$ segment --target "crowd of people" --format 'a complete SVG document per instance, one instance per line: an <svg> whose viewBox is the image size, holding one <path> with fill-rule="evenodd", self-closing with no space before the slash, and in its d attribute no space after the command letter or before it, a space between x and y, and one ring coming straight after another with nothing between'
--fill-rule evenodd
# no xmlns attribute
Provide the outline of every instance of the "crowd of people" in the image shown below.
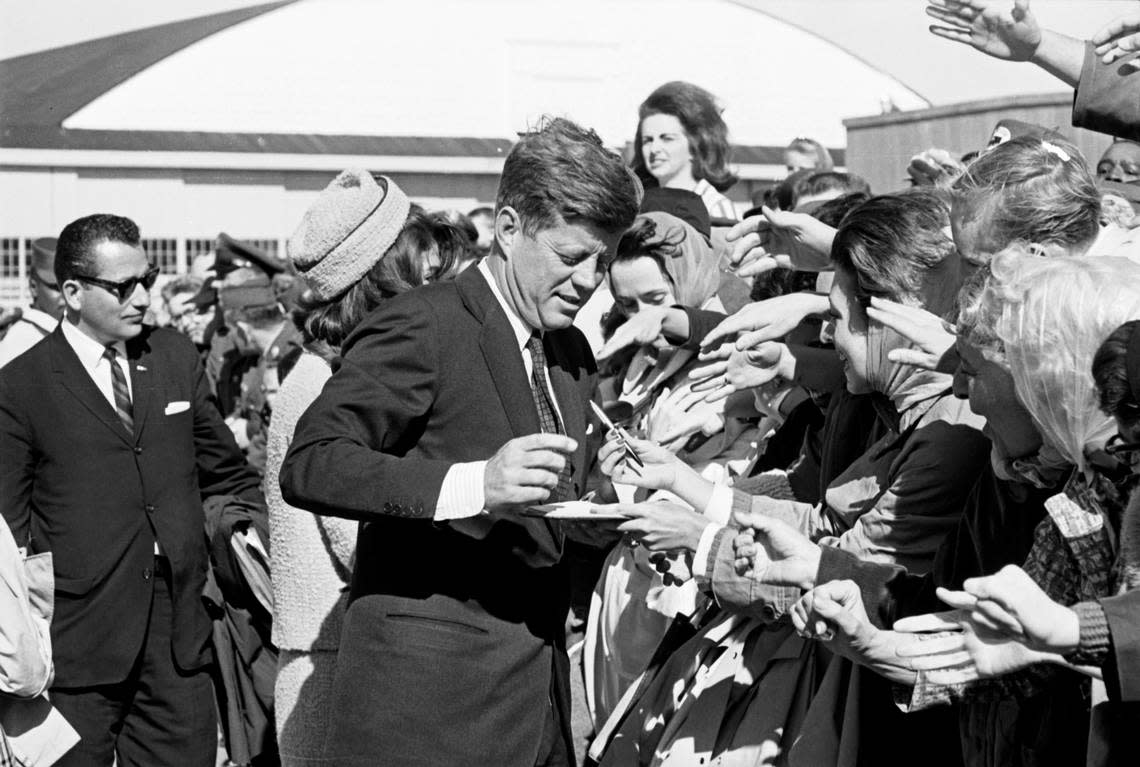
<svg viewBox="0 0 1140 767"><path fill-rule="evenodd" d="M425 210L389 177L353 168L336 175L302 216L281 259L224 234L188 274L161 280L131 219L93 213L32 244L29 307L4 312L0 357L0 765L214 765L220 736L234 765L735 765L1117 765L1140 759L1140 142L1140 12L1123 16L1087 42L1039 27L1027 0L937 0L931 32L1000 59L1035 63L1075 87L1073 124L1115 136L1095 165L1056 129L1002 119L985 147L915 148L906 190L872 190L812 139L794 138L784 153L788 175L737 216L728 130L715 95L686 81L662 84L639 107L631 161L604 147L595 133L564 118L542 120L506 156L494 205L463 212Z"/></svg>

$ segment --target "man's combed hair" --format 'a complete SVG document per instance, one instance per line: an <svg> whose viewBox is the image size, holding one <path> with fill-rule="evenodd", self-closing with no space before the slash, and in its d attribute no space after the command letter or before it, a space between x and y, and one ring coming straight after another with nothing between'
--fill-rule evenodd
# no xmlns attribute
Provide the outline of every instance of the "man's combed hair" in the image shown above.
<svg viewBox="0 0 1140 767"><path fill-rule="evenodd" d="M530 236L542 229L573 220L588 222L608 232L621 232L630 226L638 211L641 198L641 185L618 155L606 149L596 133L564 118L545 118L533 132L523 134L506 158L501 176L496 203L498 209L509 206L520 215L524 232Z"/></svg>
<svg viewBox="0 0 1140 767"><path fill-rule="evenodd" d="M93 261L95 246L106 241L123 243L137 247L140 243L140 233L138 227L131 219L113 214L94 214L73 221L64 228L59 236L56 248L54 270L58 285L80 276L93 276L95 269Z"/></svg>
<svg viewBox="0 0 1140 767"><path fill-rule="evenodd" d="M959 271L957 251L946 230L949 226L949 209L939 195L929 190L915 190L872 197L846 214L834 239L831 257L836 269L844 269L855 276L859 298L866 300L875 297L922 305L933 313L942 314L953 307L960 281L948 278Z"/></svg>

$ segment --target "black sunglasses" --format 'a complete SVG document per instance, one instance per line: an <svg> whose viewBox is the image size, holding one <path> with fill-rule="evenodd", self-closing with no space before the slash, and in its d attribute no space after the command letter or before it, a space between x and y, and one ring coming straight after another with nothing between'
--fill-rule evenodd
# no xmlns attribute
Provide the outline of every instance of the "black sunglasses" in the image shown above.
<svg viewBox="0 0 1140 767"><path fill-rule="evenodd" d="M148 291L154 286L160 273L159 267L153 265L140 277L132 277L122 281L116 282L83 275L76 275L75 279L103 288L114 294L120 303L125 303L134 293L137 286L141 284Z"/></svg>

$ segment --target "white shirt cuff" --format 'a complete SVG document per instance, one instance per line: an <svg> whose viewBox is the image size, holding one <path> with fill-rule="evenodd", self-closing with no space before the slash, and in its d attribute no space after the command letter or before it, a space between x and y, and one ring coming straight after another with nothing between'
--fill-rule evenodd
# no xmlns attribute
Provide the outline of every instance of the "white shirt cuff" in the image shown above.
<svg viewBox="0 0 1140 767"><path fill-rule="evenodd" d="M433 517L437 521L444 521L468 518L479 515L484 509L484 477L486 461L469 462L453 464L446 474L442 484Z"/></svg>
<svg viewBox="0 0 1140 767"><path fill-rule="evenodd" d="M716 522L710 522L703 530L693 556L692 573L703 577L708 571L708 561L716 534L724 526Z"/></svg>
<svg viewBox="0 0 1140 767"><path fill-rule="evenodd" d="M712 490L709 501L703 512L704 516L721 526L727 525L731 516L733 501L733 496L731 487L717 482Z"/></svg>

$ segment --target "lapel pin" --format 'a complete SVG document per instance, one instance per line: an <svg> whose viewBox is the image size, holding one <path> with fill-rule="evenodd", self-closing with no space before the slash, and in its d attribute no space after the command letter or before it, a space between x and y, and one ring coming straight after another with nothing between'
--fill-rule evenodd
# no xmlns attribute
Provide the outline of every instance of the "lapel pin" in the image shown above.
<svg viewBox="0 0 1140 767"><path fill-rule="evenodd" d="M147 368L144 366L140 365L136 365L136 370L140 372L146 372Z"/></svg>

